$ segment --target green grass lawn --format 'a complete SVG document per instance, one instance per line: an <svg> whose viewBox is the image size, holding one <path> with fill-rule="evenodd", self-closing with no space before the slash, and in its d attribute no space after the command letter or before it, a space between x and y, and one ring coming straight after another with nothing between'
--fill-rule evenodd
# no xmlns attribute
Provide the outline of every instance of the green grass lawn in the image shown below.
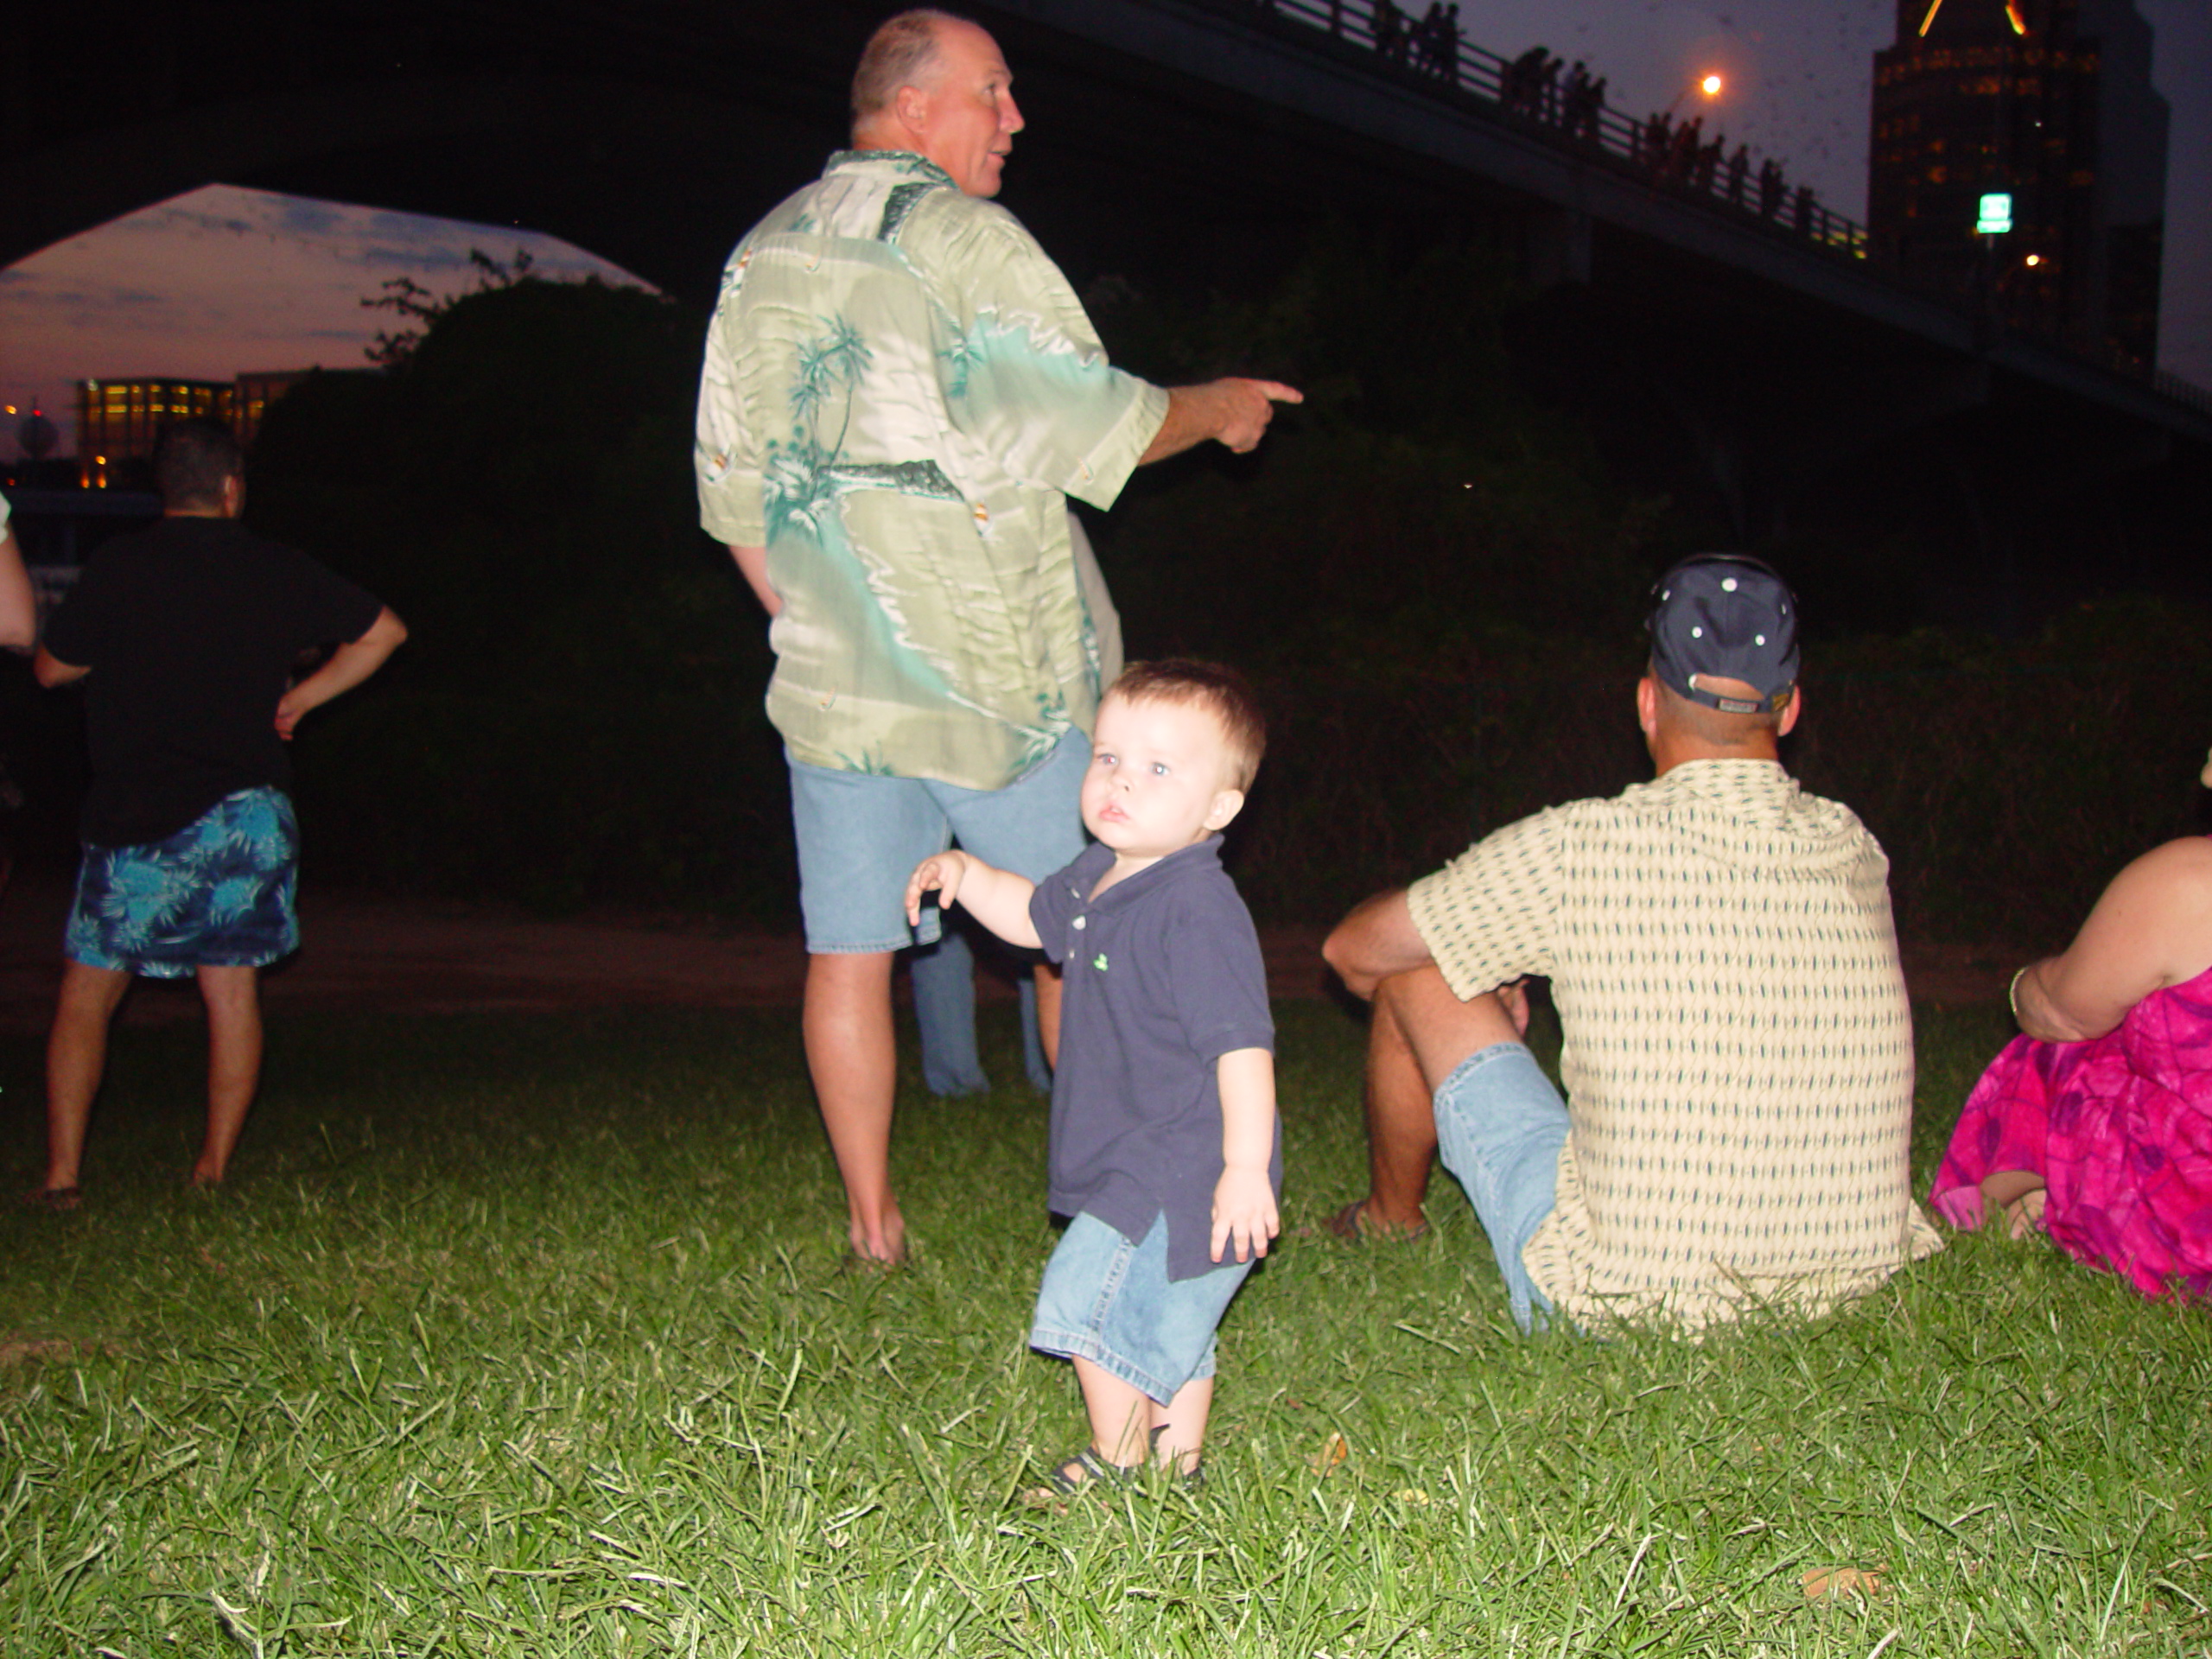
<svg viewBox="0 0 2212 1659"><path fill-rule="evenodd" d="M905 1094L895 1161L919 1261L889 1277L846 1269L842 1205L787 1014L295 1020L272 1031L266 1090L225 1194L195 1199L175 1187L197 1141L199 1033L188 1028L122 1033L76 1215L0 1214L0 1653L309 1655L1503 1654L2166 1655L2212 1651L2212 1317L2154 1304L2037 1246L1967 1237L1836 1318L1678 1342L1517 1337L1478 1226L1446 1180L1423 1243L1350 1249L1313 1236L1317 1218L1362 1187L1358 1027L1326 1004L1281 1007L1289 1185L1284 1239L1229 1314L1205 1491L1144 1490L1035 1510L1020 1493L1084 1432L1070 1371L1024 1348L1031 1296L1052 1237L1041 1205L1045 1104L1020 1085L1009 1016L989 1011L995 1095L953 1103ZM2002 1039L2001 1017L1923 1013L1921 1191L1970 1077ZM14 1164L27 1184L36 1143L37 1044L0 1046ZM1806 1575L1847 1567L1879 1588L1810 1599Z"/></svg>

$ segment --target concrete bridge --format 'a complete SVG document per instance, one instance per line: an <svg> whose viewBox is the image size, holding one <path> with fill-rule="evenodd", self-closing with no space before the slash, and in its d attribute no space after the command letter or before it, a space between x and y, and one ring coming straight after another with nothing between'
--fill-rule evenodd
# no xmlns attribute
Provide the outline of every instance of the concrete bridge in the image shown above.
<svg viewBox="0 0 2212 1659"><path fill-rule="evenodd" d="M1530 96L1479 41L1455 40L1446 54L1390 38L1364 0L1001 0L969 9L1002 39L1030 117L1003 196L1075 275L1199 268L1228 286L1259 282L1325 219L1451 228L1510 249L1533 295L1516 330L1535 379L1665 471L1688 469L1744 541L1783 534L1870 488L1942 514L1967 585L2010 569L2019 543L2077 520L2088 531L2212 474L2212 400L2005 332L1961 307L1908 289L1872 265L1860 230L1815 200L1765 201L1721 171L1670 170L1616 111L1569 114L1558 88ZM554 231L683 296L705 296L733 238L842 140L843 85L880 4L770 0L460 0L433 10L239 0L219 8L156 8L130 33L54 8L10 24L0 105L15 185L0 222L0 263L130 210L213 180Z"/></svg>

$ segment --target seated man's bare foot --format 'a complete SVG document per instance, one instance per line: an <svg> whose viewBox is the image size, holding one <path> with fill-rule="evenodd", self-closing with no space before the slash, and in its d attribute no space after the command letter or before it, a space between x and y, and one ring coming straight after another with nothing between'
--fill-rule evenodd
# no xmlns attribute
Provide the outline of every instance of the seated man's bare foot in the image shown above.
<svg viewBox="0 0 2212 1659"><path fill-rule="evenodd" d="M41 1187L25 1193L22 1201L26 1207L59 1213L74 1211L82 1202L81 1187L72 1185L65 1187Z"/></svg>
<svg viewBox="0 0 2212 1659"><path fill-rule="evenodd" d="M1322 1223L1325 1232L1344 1243L1358 1243L1372 1240L1414 1242L1424 1237L1428 1229L1425 1219L1412 1224L1395 1223L1378 1218L1370 1212L1368 1199L1357 1199L1331 1215Z"/></svg>

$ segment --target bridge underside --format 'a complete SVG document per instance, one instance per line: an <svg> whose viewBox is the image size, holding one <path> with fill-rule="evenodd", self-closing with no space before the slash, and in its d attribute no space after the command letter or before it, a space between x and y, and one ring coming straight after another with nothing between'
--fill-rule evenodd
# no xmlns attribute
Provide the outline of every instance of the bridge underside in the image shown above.
<svg viewBox="0 0 2212 1659"><path fill-rule="evenodd" d="M1832 522L1855 533L1941 542L1962 589L2003 584L2064 537L2145 544L2131 518L2204 487L2212 422L2019 343L1977 338L1972 322L1885 289L1848 263L1758 238L1592 162L1574 161L1339 62L1309 61L1294 40L1167 0L1014 0L975 10L1005 44L1032 126L1018 141L1004 198L1080 283L1108 271L1183 290L1260 295L1325 223L1493 245L1518 260L1533 296L1515 328L1527 382L1593 421L1631 478L1694 500L1720 533L1754 544ZM0 264L148 203L216 181L556 232L683 298L704 301L733 238L842 143L843 88L859 45L883 8L830 0L802 9L752 0L647 0L623 8L486 0L404 25L365 8L245 3L153 22L145 37L119 43L91 23L41 18L2 86L19 204L0 225Z"/></svg>

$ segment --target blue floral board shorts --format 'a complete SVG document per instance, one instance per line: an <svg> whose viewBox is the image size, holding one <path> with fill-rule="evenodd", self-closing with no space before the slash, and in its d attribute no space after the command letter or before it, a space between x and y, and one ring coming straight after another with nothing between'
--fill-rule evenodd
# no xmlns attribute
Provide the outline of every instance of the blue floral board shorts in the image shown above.
<svg viewBox="0 0 2212 1659"><path fill-rule="evenodd" d="M1168 1404L1185 1383L1216 1374L1216 1330L1231 1299L1251 1269L1253 1261L1237 1263L1230 1251L1220 1266L1195 1278L1171 1281L1166 1274L1167 1228L1165 1215L1156 1216L1142 1241L1131 1242L1116 1230L1087 1214L1072 1218L1046 1269L1028 1344L1039 1351L1060 1357L1085 1358L1160 1404Z"/></svg>
<svg viewBox="0 0 2212 1659"><path fill-rule="evenodd" d="M86 846L63 950L68 958L90 967L162 978L188 978L202 966L264 966L298 949L299 932L295 909L298 839L293 805L282 790L262 787L237 792L219 802L188 826L160 842L130 847Z"/></svg>

